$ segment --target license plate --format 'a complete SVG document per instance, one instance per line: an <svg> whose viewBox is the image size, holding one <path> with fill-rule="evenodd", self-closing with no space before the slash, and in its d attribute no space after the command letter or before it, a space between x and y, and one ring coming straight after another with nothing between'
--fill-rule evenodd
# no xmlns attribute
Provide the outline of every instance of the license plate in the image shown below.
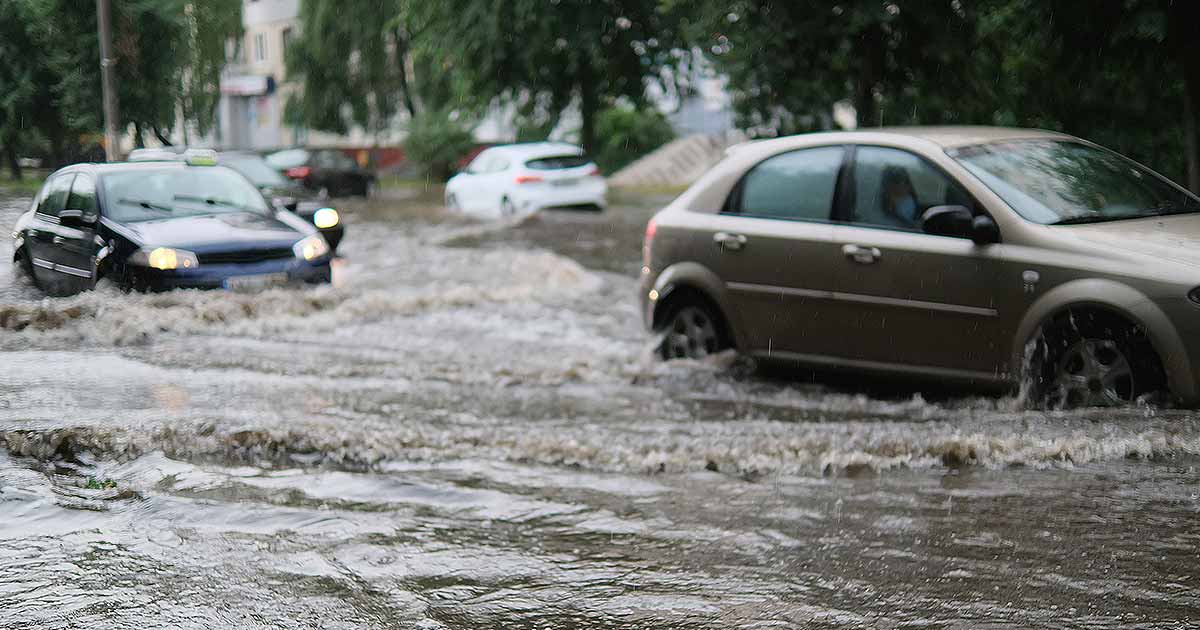
<svg viewBox="0 0 1200 630"><path fill-rule="evenodd" d="M566 187L578 185L580 181L578 178L569 178L567 179L562 179L552 180L552 185L562 187Z"/></svg>
<svg viewBox="0 0 1200 630"><path fill-rule="evenodd" d="M261 274L238 276L227 278L224 282L225 288L232 291L256 291L279 286L286 284L289 276L285 273L271 273L269 274Z"/></svg>

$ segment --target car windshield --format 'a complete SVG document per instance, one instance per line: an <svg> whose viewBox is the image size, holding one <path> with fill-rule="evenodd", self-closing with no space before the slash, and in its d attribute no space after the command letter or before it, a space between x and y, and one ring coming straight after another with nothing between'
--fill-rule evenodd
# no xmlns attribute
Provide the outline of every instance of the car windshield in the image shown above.
<svg viewBox="0 0 1200 630"><path fill-rule="evenodd" d="M950 154L981 180L1025 219L1042 224L1090 223L1179 213L1200 212L1200 200L1148 170L1113 152L1079 142L1029 140L979 145L956 150Z"/></svg>
<svg viewBox="0 0 1200 630"><path fill-rule="evenodd" d="M256 186L279 188L287 187L290 182L274 169L262 158L255 156L241 156L222 156L221 163L240 173L248 179Z"/></svg>
<svg viewBox="0 0 1200 630"><path fill-rule="evenodd" d="M177 217L245 212L268 213L268 208L261 194L243 177L230 169L222 167L176 167L156 169L134 169L106 174L103 179L104 200L104 214L115 221L133 222Z"/></svg>
<svg viewBox="0 0 1200 630"><path fill-rule="evenodd" d="M291 168L303 165L309 160L309 152L302 149L292 149L277 152L266 156L264 159L267 165L275 169L279 170Z"/></svg>

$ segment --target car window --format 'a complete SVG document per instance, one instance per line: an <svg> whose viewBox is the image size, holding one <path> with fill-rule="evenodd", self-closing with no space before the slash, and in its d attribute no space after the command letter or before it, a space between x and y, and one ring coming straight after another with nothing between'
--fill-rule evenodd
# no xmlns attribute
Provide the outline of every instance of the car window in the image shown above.
<svg viewBox="0 0 1200 630"><path fill-rule="evenodd" d="M932 206L950 205L973 206L969 196L961 187L923 158L906 151L892 148L866 146L856 148L853 175L853 206L849 219L851 223L868 226L921 231L921 215Z"/></svg>
<svg viewBox="0 0 1200 630"><path fill-rule="evenodd" d="M71 187L69 196L65 208L83 211L85 213L92 213L96 212L97 208L95 185L93 178L87 174L78 174Z"/></svg>
<svg viewBox="0 0 1200 630"><path fill-rule="evenodd" d="M777 155L758 164L745 175L735 191L729 210L745 215L794 220L829 220L839 171L843 162L845 148L839 146L799 150Z"/></svg>
<svg viewBox="0 0 1200 630"><path fill-rule="evenodd" d="M224 156L220 157L220 163L240 173L257 186L282 188L288 186L289 182L275 170L263 159L252 155L239 155L235 156Z"/></svg>
<svg viewBox="0 0 1200 630"><path fill-rule="evenodd" d="M357 167L357 162L353 159L341 152L331 152L331 157L334 167L340 170L355 170Z"/></svg>
<svg viewBox="0 0 1200 630"><path fill-rule="evenodd" d="M40 203L37 211L40 213L57 217L64 208L70 191L72 182L74 178L74 173L67 173L55 177L50 184L45 197Z"/></svg>
<svg viewBox="0 0 1200 630"><path fill-rule="evenodd" d="M531 169L540 170L547 170L570 169L582 167L591 163L592 159L586 155L557 155L532 159L526 162L525 166Z"/></svg>

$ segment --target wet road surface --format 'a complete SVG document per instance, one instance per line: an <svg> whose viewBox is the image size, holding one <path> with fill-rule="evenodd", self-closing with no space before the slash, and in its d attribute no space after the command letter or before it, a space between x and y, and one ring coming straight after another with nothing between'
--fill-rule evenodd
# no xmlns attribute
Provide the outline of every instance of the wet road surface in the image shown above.
<svg viewBox="0 0 1200 630"><path fill-rule="evenodd" d="M46 299L0 263L0 625L7 628L1099 628L1182 628L1200 622L1200 419L1192 412L1148 409L1047 413L1023 411L1010 399L870 391L759 374L727 356L708 363L650 361L634 293L642 226L659 200L624 199L605 214L547 214L518 225L480 224L442 213L429 196L352 205L336 286L248 295L204 291L128 296L110 286L70 299ZM0 225L10 226L28 200L0 197Z"/></svg>

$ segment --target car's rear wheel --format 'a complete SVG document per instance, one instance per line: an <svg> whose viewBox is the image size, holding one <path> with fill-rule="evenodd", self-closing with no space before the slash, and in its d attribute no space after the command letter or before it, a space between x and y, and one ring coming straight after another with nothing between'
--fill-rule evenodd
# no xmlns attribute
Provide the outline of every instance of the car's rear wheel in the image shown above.
<svg viewBox="0 0 1200 630"><path fill-rule="evenodd" d="M1165 390L1166 380L1160 359L1142 328L1118 316L1100 310L1073 310L1060 314L1044 326L1027 361L1028 380L1032 402L1038 406L1054 409L1125 406Z"/></svg>
<svg viewBox="0 0 1200 630"><path fill-rule="evenodd" d="M659 331L663 336L660 348L660 355L667 360L686 358L691 359L701 359L720 352L730 347L723 333L723 326L719 317L709 306L697 301L689 301L674 308Z"/></svg>

